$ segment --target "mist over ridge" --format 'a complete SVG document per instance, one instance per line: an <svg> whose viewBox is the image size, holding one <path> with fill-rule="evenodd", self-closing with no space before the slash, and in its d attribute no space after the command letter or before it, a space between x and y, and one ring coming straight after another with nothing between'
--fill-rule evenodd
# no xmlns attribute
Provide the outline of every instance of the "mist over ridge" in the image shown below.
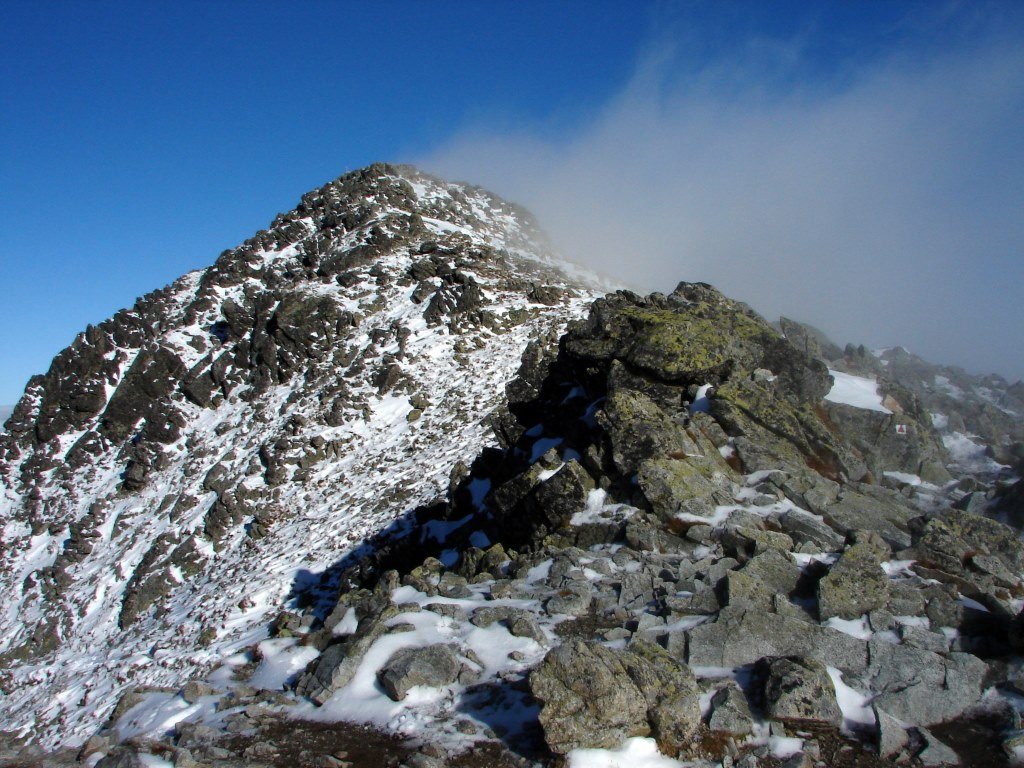
<svg viewBox="0 0 1024 768"><path fill-rule="evenodd" d="M478 126L415 162L448 178L468 179L532 209L564 255L643 291L670 291L679 280L706 280L772 319L784 314L817 325L837 341L882 347L900 344L930 360L1017 379L1024 376L1024 308L1017 298L1024 281L1024 227L1018 214L1024 207L1024 53L992 32L982 44L951 46L915 58L897 57L855 64L834 85L810 87L780 81L779 70L802 55L796 42L791 50L752 48L732 61L714 61L683 77L672 66L673 49L659 49L640 63L630 84L577 134L556 140L535 131Z"/></svg>

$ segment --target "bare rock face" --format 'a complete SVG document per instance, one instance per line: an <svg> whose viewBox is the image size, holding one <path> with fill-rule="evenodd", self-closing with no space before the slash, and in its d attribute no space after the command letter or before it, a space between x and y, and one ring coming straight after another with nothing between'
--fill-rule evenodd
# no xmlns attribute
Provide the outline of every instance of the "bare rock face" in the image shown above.
<svg viewBox="0 0 1024 768"><path fill-rule="evenodd" d="M975 704L980 699L986 666L983 661L971 654L957 653L938 654L922 649L872 640L869 644L871 663L867 671L867 677L873 689L881 693L873 702L894 717L905 722L923 725L933 725L954 719Z"/></svg>

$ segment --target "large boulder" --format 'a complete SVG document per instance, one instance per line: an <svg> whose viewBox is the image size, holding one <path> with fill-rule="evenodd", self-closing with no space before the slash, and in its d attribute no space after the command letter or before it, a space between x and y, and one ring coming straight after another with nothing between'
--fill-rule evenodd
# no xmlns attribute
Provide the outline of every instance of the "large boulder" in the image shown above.
<svg viewBox="0 0 1024 768"><path fill-rule="evenodd" d="M531 692L541 703L540 720L548 746L557 754L566 754L576 748L612 748L628 737L653 735L665 746L680 745L690 738L700 725L701 718L696 680L690 668L677 661L659 646L639 640L627 649L618 650L576 639L553 649L530 675Z"/></svg>
<svg viewBox="0 0 1024 768"><path fill-rule="evenodd" d="M819 723L838 726L842 724L842 714L836 699L835 690L827 670L821 663L812 659L795 657L773 659L767 662L767 676L764 692L768 715L773 719L792 724Z"/></svg>
<svg viewBox="0 0 1024 768"><path fill-rule="evenodd" d="M800 656L817 660L846 672L859 673L867 667L867 644L841 632L786 616L738 607L729 606L721 610L717 621L700 625L689 632L688 661L692 666L725 667L737 667L754 663L764 657L775 656Z"/></svg>
<svg viewBox="0 0 1024 768"><path fill-rule="evenodd" d="M913 545L913 549L918 559L929 566L945 571L954 573L970 565L980 557L993 558L1012 574L1024 573L1024 543L1009 526L980 515L953 509L949 509L930 519L915 521L922 524L916 528Z"/></svg>
<svg viewBox="0 0 1024 768"><path fill-rule="evenodd" d="M444 644L436 644L425 647L403 649L395 653L378 673L377 677L388 696L395 701L402 701L410 689L417 686L440 687L457 682L464 666L452 648Z"/></svg>
<svg viewBox="0 0 1024 768"><path fill-rule="evenodd" d="M869 643L870 663L863 678L869 682L871 690L879 692L872 703L901 721L921 725L938 724L955 718L977 703L980 698L987 667L984 662L971 654L955 652L944 655L906 645L894 645L883 640L871 639Z"/></svg>
<svg viewBox="0 0 1024 768"><path fill-rule="evenodd" d="M826 552L838 551L843 547L845 540L843 536L824 523L819 517L800 509L793 508L785 511L779 517L779 524L783 531L792 537L797 544L811 544Z"/></svg>
<svg viewBox="0 0 1024 768"><path fill-rule="evenodd" d="M800 577L800 571L789 556L776 549L767 549L749 560L741 570L732 570L725 574L724 592L728 605L752 608L759 607L767 610L771 607L776 595L788 596L795 590Z"/></svg>
<svg viewBox="0 0 1024 768"><path fill-rule="evenodd" d="M892 548L899 549L908 546L912 540L909 530L910 521L918 515L919 511L908 505L905 499L896 492L877 486L858 485L845 487L836 501L822 510L825 522L840 533L847 534L857 530L869 530L877 532Z"/></svg>
<svg viewBox="0 0 1024 768"><path fill-rule="evenodd" d="M673 420L648 396L642 392L629 389L617 389L610 393L597 419L607 433L612 445L612 457L618 471L627 475L634 473L645 460L666 458L672 453L681 457L698 452L698 448L682 426Z"/></svg>
<svg viewBox="0 0 1024 768"><path fill-rule="evenodd" d="M749 735L753 729L753 718L745 694L738 684L730 680L712 695L710 703L710 710L707 720L707 724L710 730L741 736Z"/></svg>
<svg viewBox="0 0 1024 768"><path fill-rule="evenodd" d="M664 520L669 520L681 513L706 517L712 514L716 506L732 501L724 489L727 479L724 474L708 464L683 458L656 458L641 462L636 476L638 486L650 504L654 513Z"/></svg>
<svg viewBox="0 0 1024 768"><path fill-rule="evenodd" d="M884 553L870 542L857 542L845 550L839 560L818 583L818 603L820 620L825 621L831 618L854 619L887 604L889 592L889 579L881 567Z"/></svg>

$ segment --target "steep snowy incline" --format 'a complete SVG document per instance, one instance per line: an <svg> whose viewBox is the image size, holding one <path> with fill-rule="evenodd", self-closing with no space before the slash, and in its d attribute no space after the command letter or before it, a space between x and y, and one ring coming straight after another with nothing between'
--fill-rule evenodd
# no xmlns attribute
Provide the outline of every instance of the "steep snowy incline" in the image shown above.
<svg viewBox="0 0 1024 768"><path fill-rule="evenodd" d="M80 743L100 726L129 686L177 686L260 637L279 610L362 540L446 491L454 466L472 459L491 440L487 422L531 337L560 333L568 321L583 314L597 290L580 272L560 269L528 214L480 189L444 182L406 167L377 165L345 176L303 197L299 206L203 271L193 272L84 333L56 357L47 375L33 377L0 438L0 653L0 717L5 729L49 745Z"/></svg>

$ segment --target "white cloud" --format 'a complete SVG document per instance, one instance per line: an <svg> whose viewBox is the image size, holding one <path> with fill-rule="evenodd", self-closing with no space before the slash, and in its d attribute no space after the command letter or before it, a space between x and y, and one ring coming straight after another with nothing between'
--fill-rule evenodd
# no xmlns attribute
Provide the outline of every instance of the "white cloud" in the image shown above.
<svg viewBox="0 0 1024 768"><path fill-rule="evenodd" d="M749 303L768 317L784 314L817 324L837 340L881 345L901 343L931 359L1020 378L1024 371L1024 176L1024 51L993 42L910 58L894 57L853 68L829 86L798 81L780 89L780 76L801 54L781 45L736 58L743 63L713 62L696 74L680 76L670 53L648 58L626 89L574 135L557 140L478 129L463 133L419 164L444 176L471 180L532 208L565 255L648 290L670 291L678 280L704 280Z"/></svg>

